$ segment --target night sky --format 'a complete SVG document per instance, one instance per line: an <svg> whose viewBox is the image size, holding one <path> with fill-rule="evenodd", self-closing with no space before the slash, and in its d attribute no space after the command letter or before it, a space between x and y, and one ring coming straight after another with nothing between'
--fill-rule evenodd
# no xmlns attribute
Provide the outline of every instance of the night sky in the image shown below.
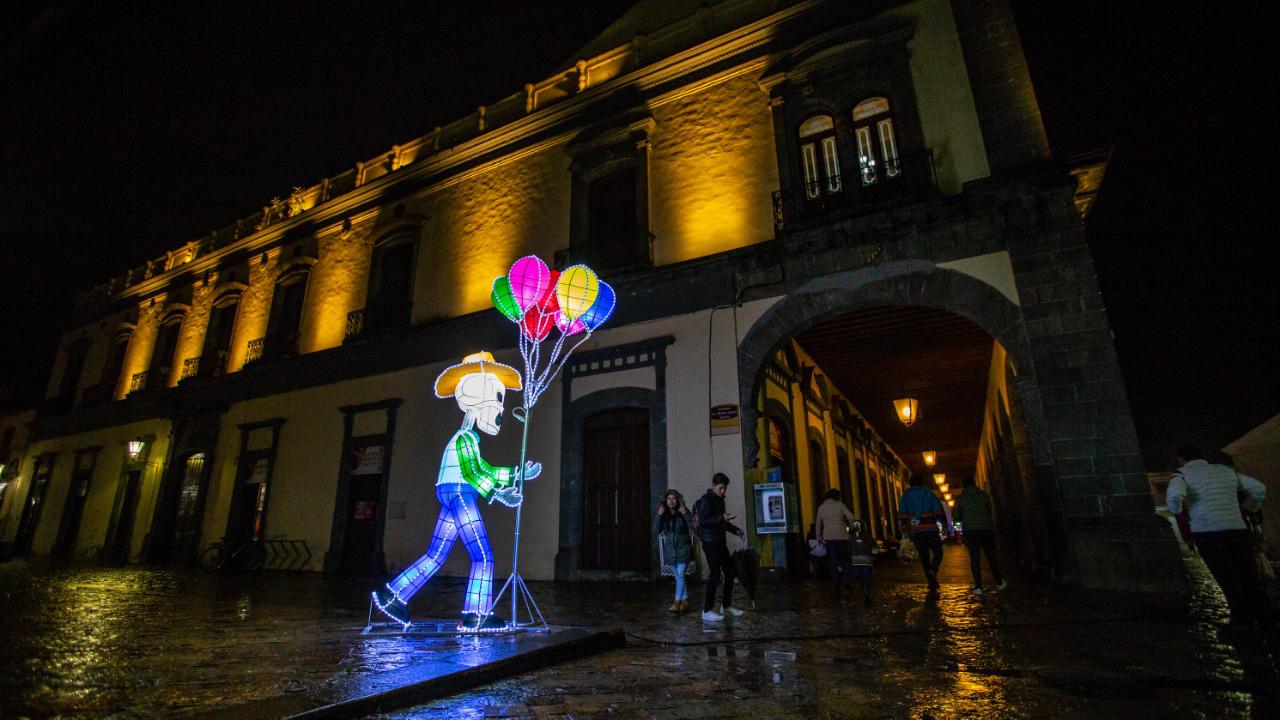
<svg viewBox="0 0 1280 720"><path fill-rule="evenodd" d="M41 392L72 294L248 214L295 186L312 184L547 76L631 4L629 0L563 3L438 1L370 4L274 3L149 3L19 2L0 8L0 276L4 279L0 402ZM1140 435L1150 466L1168 466L1171 446L1183 438L1221 446L1280 410L1280 292L1277 287L1277 173L1274 128L1270 24L1235 13L1219 19L1200 12L1163 17L1134 3L1014 1L1051 142L1058 157L1111 145L1114 157L1090 222L1091 241Z"/></svg>

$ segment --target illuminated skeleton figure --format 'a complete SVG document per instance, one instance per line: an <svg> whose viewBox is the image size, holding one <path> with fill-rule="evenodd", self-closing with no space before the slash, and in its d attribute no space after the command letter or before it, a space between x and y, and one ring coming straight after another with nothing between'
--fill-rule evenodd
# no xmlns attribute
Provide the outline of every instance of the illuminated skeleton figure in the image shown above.
<svg viewBox="0 0 1280 720"><path fill-rule="evenodd" d="M426 553L385 586L373 592L373 600L379 610L407 628L410 624L407 602L442 566L455 541L460 534L471 558L470 575L466 590L463 617L460 626L467 630L503 627L506 622L494 615L484 616L492 600L494 560L485 526L478 509L478 500L498 501L509 507L517 507L522 501L518 483L521 474L516 467L492 467L480 456L477 429L489 435L497 435L501 427L505 390L521 390L521 376L514 368L495 362L489 351L468 355L461 364L448 368L436 379L435 392L439 398L453 397L464 414L463 424L445 446L435 492L441 508L432 539ZM525 462L523 480L533 479L541 472L540 463Z"/></svg>

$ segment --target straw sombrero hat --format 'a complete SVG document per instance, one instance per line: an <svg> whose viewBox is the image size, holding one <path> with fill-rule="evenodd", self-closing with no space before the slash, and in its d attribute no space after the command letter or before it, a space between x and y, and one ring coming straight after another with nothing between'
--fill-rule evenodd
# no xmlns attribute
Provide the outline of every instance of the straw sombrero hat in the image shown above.
<svg viewBox="0 0 1280 720"><path fill-rule="evenodd" d="M478 373L486 373L494 376L509 390L520 390L522 386L520 373L512 367L495 361L493 355L487 351L481 351L464 357L461 363L448 368L439 375L435 383L435 394L441 398L451 397L461 380L468 375Z"/></svg>

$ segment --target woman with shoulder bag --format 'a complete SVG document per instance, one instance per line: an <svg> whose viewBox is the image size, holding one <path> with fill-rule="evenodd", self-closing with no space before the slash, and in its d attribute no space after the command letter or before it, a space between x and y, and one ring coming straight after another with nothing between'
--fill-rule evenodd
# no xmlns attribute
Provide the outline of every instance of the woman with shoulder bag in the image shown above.
<svg viewBox="0 0 1280 720"><path fill-rule="evenodd" d="M669 611L677 613L688 609L686 572L693 556L690 513L680 493L672 489L665 493L657 509L655 519L655 531L659 538L662 564L670 567L675 580L675 597Z"/></svg>

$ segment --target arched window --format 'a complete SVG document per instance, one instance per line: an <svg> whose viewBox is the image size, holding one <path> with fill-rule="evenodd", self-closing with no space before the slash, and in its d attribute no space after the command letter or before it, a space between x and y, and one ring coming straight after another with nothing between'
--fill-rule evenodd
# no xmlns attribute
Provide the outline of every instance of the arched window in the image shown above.
<svg viewBox="0 0 1280 720"><path fill-rule="evenodd" d="M884 97L872 97L859 102L852 111L855 143L857 148L860 180L863 186L869 186L883 179L897 178L901 172L896 138L889 101Z"/></svg>
<svg viewBox="0 0 1280 720"><path fill-rule="evenodd" d="M173 373L177 348L180 336L183 319L183 315L179 314L166 319L159 329L150 364L145 378L144 389L164 388L168 386Z"/></svg>
<svg viewBox="0 0 1280 720"><path fill-rule="evenodd" d="M371 263L369 284L362 328L365 332L384 329L406 327L409 323L412 304L412 290L416 244L416 235L412 233L400 233L389 236L375 246Z"/></svg>
<svg viewBox="0 0 1280 720"><path fill-rule="evenodd" d="M117 336L114 340L100 379L100 385L104 388L105 398L113 400L118 397L117 392L120 388L121 375L123 371L124 363L131 335L127 334Z"/></svg>
<svg viewBox="0 0 1280 720"><path fill-rule="evenodd" d="M840 192L842 185L836 142L835 126L832 116L824 114L811 116L801 124L798 131L800 150L806 197L813 200L824 194L832 194Z"/></svg>
<svg viewBox="0 0 1280 720"><path fill-rule="evenodd" d="M210 377L217 376L225 372L232 342L240 300L239 292L232 292L217 301L210 315L198 372L199 376Z"/></svg>
<svg viewBox="0 0 1280 720"><path fill-rule="evenodd" d="M295 270L288 271L280 278L273 294L272 302L264 353L273 357L289 357L298 353L302 317L309 276L308 268L304 265Z"/></svg>
<svg viewBox="0 0 1280 720"><path fill-rule="evenodd" d="M79 338L68 345L66 352L66 361L56 398L62 409L69 410L80 382L90 345L90 341L86 338Z"/></svg>
<svg viewBox="0 0 1280 720"><path fill-rule="evenodd" d="M594 249L597 267L612 269L647 265L650 260L647 240L642 238L638 221L638 178L635 166L628 164L623 167L593 179L587 187L587 229L590 246Z"/></svg>

